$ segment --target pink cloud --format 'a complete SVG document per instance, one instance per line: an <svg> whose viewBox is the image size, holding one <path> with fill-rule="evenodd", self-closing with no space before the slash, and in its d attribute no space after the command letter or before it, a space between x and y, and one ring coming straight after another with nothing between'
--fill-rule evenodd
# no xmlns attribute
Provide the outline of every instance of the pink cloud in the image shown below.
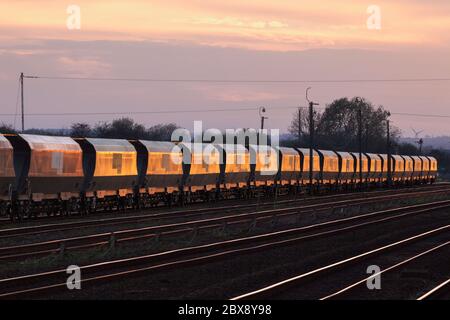
<svg viewBox="0 0 450 320"><path fill-rule="evenodd" d="M64 56L57 59L61 69L66 73L71 75L88 76L105 76L110 74L111 70L111 65L96 58L73 58Z"/></svg>

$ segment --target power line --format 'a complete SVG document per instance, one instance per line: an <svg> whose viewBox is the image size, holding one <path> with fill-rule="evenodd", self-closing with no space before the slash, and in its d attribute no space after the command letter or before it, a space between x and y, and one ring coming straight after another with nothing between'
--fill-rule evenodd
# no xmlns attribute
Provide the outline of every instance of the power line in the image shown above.
<svg viewBox="0 0 450 320"><path fill-rule="evenodd" d="M411 113L407 113L391 112L392 115L410 116L413 117L421 117L438 118L450 118L450 115L434 114L425 114Z"/></svg>
<svg viewBox="0 0 450 320"><path fill-rule="evenodd" d="M408 78L386 79L370 79L324 80L249 80L203 79L168 79L146 78L110 78L88 77L52 76L23 75L23 78L32 79L63 80L76 80L99 81L122 81L145 82L171 82L176 83L189 82L200 83L198 82L221 83L335 83L380 82L435 82L450 81L450 78ZM158 114L192 113L215 112L253 111L260 107L242 107L240 108L225 108L203 109L190 109L151 111L104 112L76 112L54 113L30 113L26 116L74 116L129 115ZM450 115L424 114L392 112L392 115L435 118L450 118ZM272 107L273 110L280 109L298 109L300 106L294 106L290 107ZM17 98L16 100L16 114L0 114L0 116L14 116L14 123L17 115ZM323 109L323 107L318 108Z"/></svg>
<svg viewBox="0 0 450 320"><path fill-rule="evenodd" d="M190 109L170 110L148 111L139 111L117 112L79 112L57 113L28 113L27 116L65 116L88 115L128 115L151 114L164 114L187 113L192 113L215 112L222 112L245 111L257 111L259 107L244 107L240 108L202 109ZM306 107L291 106L287 107L277 107L272 109L293 109L304 108ZM12 116L15 114L8 113L10 114L4 113L6 114L0 114L0 116Z"/></svg>
<svg viewBox="0 0 450 320"><path fill-rule="evenodd" d="M218 112L251 111L257 111L259 107L242 107L240 108L219 108L197 109L187 109L169 110L147 111L139 111L117 112L83 112L49 113L30 113L26 116L79 116L112 115L134 115L157 114L165 114L188 113ZM450 118L450 115L446 114L433 114L413 113L391 112L391 115L414 117L444 118ZM278 107L265 107L269 111L275 111L281 109L307 109L307 107L297 106L282 106ZM1 116L16 116L18 113L4 113L0 115ZM316 107L319 109L325 109L325 107Z"/></svg>
<svg viewBox="0 0 450 320"><path fill-rule="evenodd" d="M149 82L172 83L285 83L360 83L392 82L445 82L450 81L450 78L404 78L382 79L321 79L311 80L291 79L293 80L285 79L274 80L264 79L211 79L174 79L152 78L111 78L89 77L54 76L46 76L28 75L23 78L35 79L58 80L75 80L98 81L115 81L138 82Z"/></svg>

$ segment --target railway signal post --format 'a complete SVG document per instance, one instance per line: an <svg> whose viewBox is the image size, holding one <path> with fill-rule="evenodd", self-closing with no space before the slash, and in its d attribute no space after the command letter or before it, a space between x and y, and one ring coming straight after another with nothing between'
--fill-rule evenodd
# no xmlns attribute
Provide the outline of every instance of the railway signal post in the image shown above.
<svg viewBox="0 0 450 320"><path fill-rule="evenodd" d="M260 107L259 109L259 113L261 120L261 130L259 136L259 144L261 144L261 138L264 133L263 131L264 127L264 121L269 118L267 117L265 117L264 114L266 111L265 107Z"/></svg>

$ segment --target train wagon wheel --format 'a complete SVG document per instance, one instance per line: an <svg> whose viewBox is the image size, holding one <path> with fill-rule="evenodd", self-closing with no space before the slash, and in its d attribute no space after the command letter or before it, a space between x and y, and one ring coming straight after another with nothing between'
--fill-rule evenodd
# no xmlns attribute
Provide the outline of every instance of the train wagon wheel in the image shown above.
<svg viewBox="0 0 450 320"><path fill-rule="evenodd" d="M0 206L0 216L7 216L8 214L8 204L6 204L2 203Z"/></svg>
<svg viewBox="0 0 450 320"><path fill-rule="evenodd" d="M61 204L61 215L66 217L70 215L70 212L73 205L71 204L72 200L63 200Z"/></svg>
<svg viewBox="0 0 450 320"><path fill-rule="evenodd" d="M25 217L29 219L32 217L31 207L31 203L30 202L26 202L23 206L23 209L22 214L20 218L21 221L23 217Z"/></svg>

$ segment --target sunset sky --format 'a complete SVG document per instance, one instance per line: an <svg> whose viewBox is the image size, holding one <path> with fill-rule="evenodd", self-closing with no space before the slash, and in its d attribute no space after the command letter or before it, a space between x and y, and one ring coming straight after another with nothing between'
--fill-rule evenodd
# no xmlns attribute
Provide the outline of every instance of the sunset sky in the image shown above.
<svg viewBox="0 0 450 320"><path fill-rule="evenodd" d="M450 0L382 0L371 2L352 0L290 1L280 0L228 1L172 0L158 1L76 0L72 1L28 0L0 1L0 104L1 122L19 125L19 118L15 117L19 74L50 76L175 79L274 80L306 80L450 78ZM286 131L296 106L305 106L304 91L312 85L311 95L323 106L340 97L363 96L377 105L381 104L394 113L416 113L450 115L450 81L428 82L306 83L167 83L25 79L26 112L33 114L26 118L27 127L55 128L68 127L75 121L94 123L113 119L121 115L35 115L54 113L100 113L152 111L154 114L130 114L134 119L147 125L170 122L191 128L193 120L204 120L205 126L222 128L257 127L259 123L257 108L264 105L268 111L267 127ZM449 118L428 118L393 114L392 121L408 136L412 135L411 127L430 135L449 134L448 125ZM81 11L81 29L67 29L68 5L77 5ZM381 30L368 29L367 21L371 14L367 10L373 4L380 8ZM182 111L228 109L228 112L182 112Z"/></svg>

